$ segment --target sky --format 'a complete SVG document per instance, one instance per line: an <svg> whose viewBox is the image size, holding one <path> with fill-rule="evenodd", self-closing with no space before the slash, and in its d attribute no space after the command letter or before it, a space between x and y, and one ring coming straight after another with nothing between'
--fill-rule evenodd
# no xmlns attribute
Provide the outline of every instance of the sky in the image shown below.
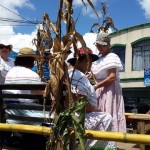
<svg viewBox="0 0 150 150"><path fill-rule="evenodd" d="M44 13L48 13L51 21L56 22L58 9L59 5L59 0L0 0L0 11L1 9L0 18L0 43L13 44L13 51L18 52L20 48L25 47L30 47L36 49L32 42L33 39L36 38L37 30L37 24L33 24L38 22L42 22L42 18ZM111 16L116 27L119 30L140 24L146 23L150 22L150 10L149 8L150 4L150 0L105 0L107 4L107 14ZM93 44L97 35L89 33L90 30L93 23L102 23L102 18L100 10L100 3L104 1L104 0L92 0L99 15L99 18L97 18L93 10L87 5L87 10L80 0L73 0L73 8L74 10L73 17L75 21L78 17L78 20L76 24L76 31L83 35L88 47L93 48ZM85 4L88 0L84 0ZM96 27L94 30L96 31ZM113 32L113 30L110 31Z"/></svg>

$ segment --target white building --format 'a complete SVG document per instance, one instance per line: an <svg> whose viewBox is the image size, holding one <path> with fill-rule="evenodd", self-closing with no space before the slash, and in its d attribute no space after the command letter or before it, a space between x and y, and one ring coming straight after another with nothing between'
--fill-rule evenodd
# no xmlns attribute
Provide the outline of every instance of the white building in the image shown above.
<svg viewBox="0 0 150 150"><path fill-rule="evenodd" d="M148 103L150 104L150 86L145 85L144 82L145 81L150 84L150 23L147 23L123 29L113 33L111 33L111 39L112 51L119 55L120 58L124 66L124 70L120 73L120 82L123 89L123 91L124 97L129 99L136 100L137 103L141 102ZM144 70L147 69L147 73L149 74L149 79L145 80L144 75Z"/></svg>

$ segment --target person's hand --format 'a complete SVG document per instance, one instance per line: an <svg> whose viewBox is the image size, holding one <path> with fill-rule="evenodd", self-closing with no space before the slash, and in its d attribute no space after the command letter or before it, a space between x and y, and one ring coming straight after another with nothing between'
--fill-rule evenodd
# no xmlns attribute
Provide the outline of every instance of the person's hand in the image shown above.
<svg viewBox="0 0 150 150"><path fill-rule="evenodd" d="M96 84L94 85L93 86L96 91L98 88L97 84Z"/></svg>

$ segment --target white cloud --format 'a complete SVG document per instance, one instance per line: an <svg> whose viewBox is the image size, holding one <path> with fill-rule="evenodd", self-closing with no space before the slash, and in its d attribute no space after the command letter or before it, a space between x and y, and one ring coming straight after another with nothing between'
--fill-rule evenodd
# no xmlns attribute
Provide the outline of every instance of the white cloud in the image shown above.
<svg viewBox="0 0 150 150"><path fill-rule="evenodd" d="M13 2L14 6L19 7L24 7L32 9L35 9L34 5L28 0L17 0L13 1L15 0L9 0Z"/></svg>
<svg viewBox="0 0 150 150"><path fill-rule="evenodd" d="M13 43L14 46L13 51L18 52L20 48L25 47L29 47L34 49L35 51L36 49L35 45L33 45L32 41L35 37L35 34L31 34L30 36L30 34L26 34L22 35L23 34L18 34L13 37L9 39L9 43Z"/></svg>
<svg viewBox="0 0 150 150"><path fill-rule="evenodd" d="M83 35L83 38L86 44L86 46L90 48L94 54L99 55L99 52L94 43L95 43L97 35L97 33L85 33L87 34ZM73 58L74 54L73 56L74 52L73 48L71 49L72 53L68 55L70 56L67 57L67 60L71 58ZM81 46L81 43L78 43L78 48L82 47ZM112 33L112 29L109 29L108 33ZM67 61L66 62L67 64Z"/></svg>
<svg viewBox="0 0 150 150"><path fill-rule="evenodd" d="M83 37L86 43L87 47L88 47L92 50L94 54L98 54L98 51L94 44L95 43L97 34L95 33L86 33Z"/></svg>
<svg viewBox="0 0 150 150"><path fill-rule="evenodd" d="M33 5L27 0L6 0L8 1L4 0L1 0L0 3L0 7L1 11L0 16L0 23L2 23L6 25L6 24L9 25L13 25L17 23L14 23L6 21L2 21L2 19L11 19L15 20L22 19L18 16L20 15L17 9L20 8L25 8L25 7L29 9L35 9L34 5Z"/></svg>
<svg viewBox="0 0 150 150"><path fill-rule="evenodd" d="M33 5L27 0L1 0L0 5L1 10L3 10L0 14L0 24L4 25L0 27L0 42L5 42L12 44L14 48L12 49L16 52L18 52L20 48L25 47L30 47L36 50L35 44L34 46L32 43L32 41L35 37L36 39L37 29L31 33L25 34L19 33L15 33L14 30L13 24L8 22L1 21L1 18L7 18L8 15L10 19L11 18L13 18L15 20L19 19L19 16L16 15L9 11L10 10L18 14L19 14L17 8L28 7L31 9L35 9ZM97 53L96 47L95 47L93 43L94 43L96 38L96 34L92 33L86 33L83 37L88 47L92 49L95 54ZM85 13L85 8L83 7L84 10L83 13L90 15L93 17L94 12L88 5L87 13L86 11ZM82 5L81 0L76 0L75 3L78 7ZM7 6L7 10L6 8L3 8ZM95 3L96 1L97 0L93 1ZM7 22L7 26L5 26L6 24ZM91 12L93 11L93 13Z"/></svg>
<svg viewBox="0 0 150 150"><path fill-rule="evenodd" d="M85 40L86 46L90 48L93 52L94 54L98 54L98 51L94 44L94 43L96 39L97 34L95 33L85 33L87 34L83 35L83 39ZM74 57L73 56L74 51L73 48L71 50L72 52L68 57L67 59ZM81 46L81 43L78 43L78 48L82 47Z"/></svg>
<svg viewBox="0 0 150 150"><path fill-rule="evenodd" d="M78 7L79 6L83 5L82 1L80 0L75 0L74 2L73 0L73 5ZM86 2L85 1L85 3L86 3Z"/></svg>
<svg viewBox="0 0 150 150"><path fill-rule="evenodd" d="M150 4L150 0L138 0L139 4L140 4L142 9L143 9L145 13L145 16L148 20L150 17L150 9L149 8Z"/></svg>
<svg viewBox="0 0 150 150"><path fill-rule="evenodd" d="M94 43L95 43L97 35L97 33L85 33L87 34L83 35L83 37L86 43L86 46L90 48L93 52L93 53L98 55L99 53L99 52L96 47ZM110 27L108 33L112 33L112 29ZM80 48L80 45L79 46Z"/></svg>
<svg viewBox="0 0 150 150"><path fill-rule="evenodd" d="M0 3L0 7L1 11L0 16L0 42L8 43L12 44L14 48L13 49L16 53L22 47L23 47L27 46L35 49L35 45L34 47L31 42L35 36L35 30L33 33L29 34L23 34L19 33L15 34L14 29L14 25L19 24L14 22L4 21L9 19L9 20L13 18L13 20L20 20L22 19L18 16L20 15L17 9L19 8L23 8L25 7L29 9L35 9L34 5L28 0L1 0ZM19 15L16 15L17 14Z"/></svg>
<svg viewBox="0 0 150 150"><path fill-rule="evenodd" d="M9 15L9 19L12 19L17 20L22 19L18 16L20 15L17 9L20 8L28 7L28 9L35 9L34 7L29 0L1 0L0 5L1 12L0 17L0 24L4 25L0 28L0 42L5 42L9 43L13 45L13 51L18 52L21 47L25 47L26 46L36 49L35 45L32 44L32 40L35 38L37 31L37 29L30 34L25 34L17 33L17 35L14 31L14 26L16 23L9 22L5 21L1 21L1 19L5 18L6 19ZM74 5L77 7L83 6L82 9L83 9L82 13L85 15L91 16L92 17L97 16L93 13L95 12L87 5L87 11L85 8L81 0L76 0L75 2L74 0ZM92 41L93 39L93 43L91 41L88 41L89 36L90 36L88 32L84 37L86 41L88 47L89 47L95 51L95 48L93 44L94 42L95 37L92 35L93 36ZM95 0L93 1L95 4ZM84 2L87 3L87 1ZM92 44L90 44L91 42ZM15 13L12 13L13 12ZM19 15L16 15L17 14Z"/></svg>
<svg viewBox="0 0 150 150"><path fill-rule="evenodd" d="M10 37L14 36L15 32L14 34L13 27L11 26L1 26L0 29L0 40L8 40Z"/></svg>
<svg viewBox="0 0 150 150"><path fill-rule="evenodd" d="M34 45L32 41L36 38L37 30L36 28L35 31L34 31L30 34L23 34L19 33L12 36L12 35L8 38L10 39L4 39L4 38L0 40L0 43L8 43L13 45L13 51L18 52L20 48L25 47L29 47L34 49L35 50L36 50L36 46Z"/></svg>
<svg viewBox="0 0 150 150"><path fill-rule="evenodd" d="M83 4L81 0L76 0L73 2L73 6L74 4L75 8L77 7L81 7L82 5L82 15L87 16L91 18L96 18L97 19L96 13L94 11L88 3L87 1L84 1L85 5ZM98 0L94 0L92 1L94 6L96 6L96 5L98 2ZM98 11L97 12L99 16L100 17L101 17L101 13L102 12ZM86 8L85 6L86 4Z"/></svg>

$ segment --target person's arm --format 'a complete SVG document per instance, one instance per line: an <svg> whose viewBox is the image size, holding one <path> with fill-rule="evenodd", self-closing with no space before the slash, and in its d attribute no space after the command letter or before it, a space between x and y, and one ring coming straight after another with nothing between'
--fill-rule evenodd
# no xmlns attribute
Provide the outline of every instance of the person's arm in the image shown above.
<svg viewBox="0 0 150 150"><path fill-rule="evenodd" d="M93 106L88 102L86 106L86 112L100 112L100 110L96 107Z"/></svg>
<svg viewBox="0 0 150 150"><path fill-rule="evenodd" d="M86 108L86 112L99 112L99 109L98 111L97 107L92 106L87 100ZM77 100L81 98L82 97L84 97L84 95L78 94L73 93L74 100ZM86 97L86 96L85 95L85 97Z"/></svg>
<svg viewBox="0 0 150 150"><path fill-rule="evenodd" d="M113 69L109 69L108 72L108 77L103 80L99 82L94 85L95 90L101 87L106 86L110 84L115 81L116 77L116 68L111 68Z"/></svg>

